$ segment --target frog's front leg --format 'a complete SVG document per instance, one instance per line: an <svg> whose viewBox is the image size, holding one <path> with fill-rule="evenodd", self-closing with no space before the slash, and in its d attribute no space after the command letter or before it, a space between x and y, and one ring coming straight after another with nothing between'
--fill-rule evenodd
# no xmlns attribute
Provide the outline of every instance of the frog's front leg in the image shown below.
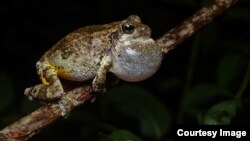
<svg viewBox="0 0 250 141"><path fill-rule="evenodd" d="M45 60L41 60L37 62L36 66L38 75L39 75L41 79L43 84L41 84L28 88L25 89L25 94L30 100L35 99L45 101L50 101L55 100L61 98L64 93L64 91L60 81L57 74L57 71L54 66L49 63L49 62Z"/></svg>
<svg viewBox="0 0 250 141"><path fill-rule="evenodd" d="M97 73L92 83L92 87L95 92L104 93L105 93L106 89L105 87L106 75L111 67L112 63L111 57L107 55L103 57L101 63L100 62L100 67L98 68Z"/></svg>

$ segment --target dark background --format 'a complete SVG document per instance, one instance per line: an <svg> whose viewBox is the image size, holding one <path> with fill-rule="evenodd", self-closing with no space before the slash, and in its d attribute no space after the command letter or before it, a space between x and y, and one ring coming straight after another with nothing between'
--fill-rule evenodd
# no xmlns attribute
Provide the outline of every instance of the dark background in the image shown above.
<svg viewBox="0 0 250 141"><path fill-rule="evenodd" d="M186 41L168 54L164 59L160 70L152 77L145 81L137 83L129 83L121 81L116 87L111 89L106 95L97 97L95 102L85 104L71 114L67 119L63 119L49 127L30 140L52 140L56 139L65 140L71 139L80 140L120 140L116 137L137 136L144 140L166 140L171 139L171 127L178 123L193 124L249 124L249 87L248 83L250 68L249 62L250 52L250 2L246 0L241 0L232 8L227 11L193 37ZM203 1L197 0L156 0L152 1L136 0L119 1L113 0L102 1L98 0L87 1L81 0L70 1L64 0L57 1L47 0L10 0L0 2L1 32L0 47L0 127L2 128L34 110L42 104L38 102L30 102L23 95L23 91L27 87L40 83L39 78L36 74L35 63L42 55L46 51L62 37L75 29L88 25L108 23L126 18L132 14L139 15L144 23L150 26L152 31L152 36L155 40L203 6L211 2L210 0Z"/></svg>

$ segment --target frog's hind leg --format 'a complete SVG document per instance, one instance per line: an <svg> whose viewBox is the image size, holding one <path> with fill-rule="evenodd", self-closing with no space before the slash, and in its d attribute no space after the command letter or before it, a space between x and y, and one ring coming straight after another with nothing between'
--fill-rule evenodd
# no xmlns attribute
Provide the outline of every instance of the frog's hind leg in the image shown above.
<svg viewBox="0 0 250 141"><path fill-rule="evenodd" d="M51 101L56 100L61 98L64 93L64 91L60 81L57 74L57 71L54 66L49 63L49 62L45 60L41 60L37 62L36 66L38 75L39 75L42 81L42 84L39 84L29 88L26 88L24 93L30 100L35 99L45 101Z"/></svg>

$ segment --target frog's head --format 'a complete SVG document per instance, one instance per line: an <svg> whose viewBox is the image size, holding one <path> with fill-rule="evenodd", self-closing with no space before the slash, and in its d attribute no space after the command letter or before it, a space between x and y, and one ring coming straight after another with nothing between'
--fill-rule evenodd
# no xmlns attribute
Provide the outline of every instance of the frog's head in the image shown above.
<svg viewBox="0 0 250 141"><path fill-rule="evenodd" d="M161 49L155 42L151 37L151 30L147 25L143 24L138 16L133 15L120 22L118 30L111 34L112 54L112 58L113 62L110 71L120 78L126 81L130 81L134 82L143 80L153 75L158 69L161 63L162 59L162 53Z"/></svg>
<svg viewBox="0 0 250 141"><path fill-rule="evenodd" d="M118 30L113 33L112 34L112 39L110 40L117 41L128 41L133 39L145 37L146 38L150 38L151 34L151 31L149 27L141 22L141 20L138 16L134 15L131 15L126 19L120 22L119 23Z"/></svg>

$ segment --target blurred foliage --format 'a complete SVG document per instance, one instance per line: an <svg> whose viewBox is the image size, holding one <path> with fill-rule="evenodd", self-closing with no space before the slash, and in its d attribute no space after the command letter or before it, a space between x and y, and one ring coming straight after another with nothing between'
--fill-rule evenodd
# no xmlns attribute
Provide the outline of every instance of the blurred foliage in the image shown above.
<svg viewBox="0 0 250 141"><path fill-rule="evenodd" d="M143 89L134 87L124 87L120 88L115 88L108 92L108 99L109 99L115 103L117 111L121 112L124 116L133 117L137 119L139 121L142 134L143 134L150 137L160 139L167 133L170 127L171 120L170 119L170 114L161 102L156 99L153 95L153 94L148 92Z"/></svg>
<svg viewBox="0 0 250 141"><path fill-rule="evenodd" d="M142 141L142 139L141 139L132 133L128 131L124 130L118 130L116 131L115 131L110 135L107 137L107 140L112 141L125 141L129 140L134 141Z"/></svg>
<svg viewBox="0 0 250 141"><path fill-rule="evenodd" d="M148 140L155 141L172 140L171 129L177 124L207 124L211 125L232 124L250 124L249 84L250 74L250 0L242 0L189 40L185 42L166 56L159 71L151 78L142 82L134 83L120 82L117 87L111 88L105 96L98 96L94 102L88 102L71 114L67 119L63 119L46 129L31 139L35 141L50 140L80 140L125 141L129 140L138 141ZM13 0L0 3L0 11L3 27L1 33L0 46L1 58L0 77L0 127L3 128L10 123L40 107L42 103L27 100L23 95L24 89L39 82L35 69L35 63L46 50L64 35L81 26L104 23L122 19L131 14L138 14L144 22L152 28L152 34L154 38L159 37L180 22L185 19L201 7L211 2L211 0L167 0L145 1L141 0L135 1L130 0L121 3L113 0L107 1L67 1L61 0L60 3L49 1L19 1Z"/></svg>
<svg viewBox="0 0 250 141"><path fill-rule="evenodd" d="M239 107L240 102L237 100L229 100L227 101L223 101L219 103L212 106L205 115L204 123L202 124L213 125L227 125L231 123L232 118L234 118L236 114L238 106Z"/></svg>

